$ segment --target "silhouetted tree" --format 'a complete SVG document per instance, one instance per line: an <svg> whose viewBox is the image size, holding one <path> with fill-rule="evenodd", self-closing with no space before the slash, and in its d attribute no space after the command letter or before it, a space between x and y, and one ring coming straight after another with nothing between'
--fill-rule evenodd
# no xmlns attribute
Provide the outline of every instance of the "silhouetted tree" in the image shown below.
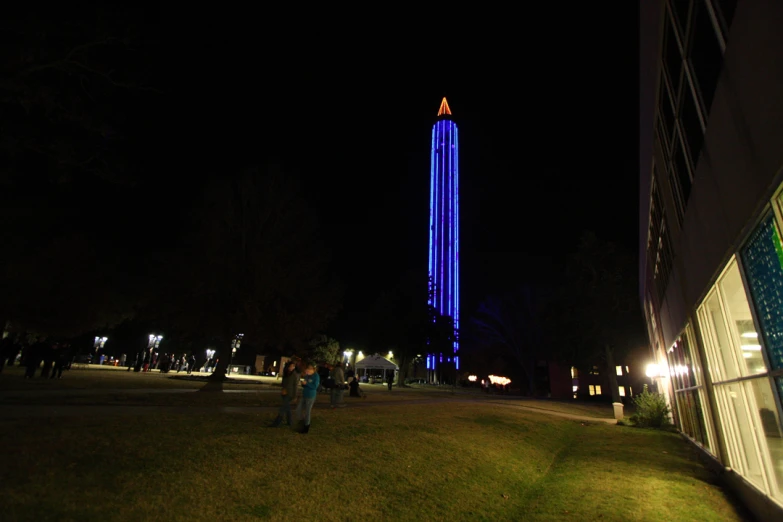
<svg viewBox="0 0 783 522"><path fill-rule="evenodd" d="M176 304L168 303L159 311L182 330L198 336L213 336L220 340L219 363L212 376L214 381L222 382L230 355L230 343L239 332L256 345L282 346L287 343L299 344L323 328L339 309L341 289L327 271L328 253L319 238L316 217L300 194L297 182L278 168L270 168L264 171L252 170L230 179L219 179L208 183L201 203L194 208L194 219L197 225L188 243L190 247L179 252L180 263L172 266L177 275Z"/></svg>
<svg viewBox="0 0 783 522"><path fill-rule="evenodd" d="M410 365L421 354L426 344L426 324L430 317L427 296L427 280L425 271L409 270L403 274L395 285L383 291L375 301L370 311L369 320L371 343L379 351L392 350L399 367L398 378L400 386L404 386Z"/></svg>
<svg viewBox="0 0 783 522"><path fill-rule="evenodd" d="M543 313L546 305L542 291L531 284L522 284L513 289L501 294L489 296L482 301L471 319L471 330L478 343L484 347L501 346L518 362L528 382L529 391L533 394L537 393L535 382L535 369L539 360L546 357L547 347L542 322Z"/></svg>
<svg viewBox="0 0 783 522"><path fill-rule="evenodd" d="M0 75L0 106L3 116L3 130L0 134L0 153L4 158L4 167L0 172L0 182L8 182L20 177L34 178L38 182L69 183L86 174L114 183L130 184L136 182L138 170L134 168L134 155L130 153L135 144L131 126L145 123L145 117L159 100L160 72L154 68L156 54L160 54L153 18L136 9L95 6L82 12L76 7L71 6L58 12L31 8L19 13L8 13L3 17L2 30L7 37L3 49L3 69Z"/></svg>
<svg viewBox="0 0 783 522"><path fill-rule="evenodd" d="M585 232L581 238L578 250L570 259L560 288L558 304L549 318L550 330L553 340L553 352L577 366L588 366L599 362L603 364L610 383L613 402L620 402L619 393L615 370L615 360L626 357L631 351L641 346L644 335L642 317L638 297L637 263L634 255L615 244L599 239L593 232Z"/></svg>
<svg viewBox="0 0 783 522"><path fill-rule="evenodd" d="M453 347L458 338L458 332L451 317L441 315L430 303L435 291L435 285L431 278L426 279L426 272L411 270L403 274L396 286L382 293L375 302L370 315L370 329L374 346L382 346L381 350L392 349L399 368L398 377L399 385L404 387L410 366L426 353L453 353Z"/></svg>

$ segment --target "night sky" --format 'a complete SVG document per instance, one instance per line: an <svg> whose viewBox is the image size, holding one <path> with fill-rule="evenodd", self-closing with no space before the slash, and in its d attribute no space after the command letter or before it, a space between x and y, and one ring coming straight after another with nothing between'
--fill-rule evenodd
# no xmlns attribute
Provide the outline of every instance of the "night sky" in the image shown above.
<svg viewBox="0 0 783 522"><path fill-rule="evenodd" d="M240 26L235 16L184 23L176 13L136 12L127 15L141 22L146 43L140 50L145 74L163 94L144 96L128 117L137 161L145 169L143 187L149 193L141 218L151 222L175 216L199 178L277 161L303 180L305 191L322 218L322 232L333 249L334 266L347 285L344 312L334 329L350 338L351 324L379 291L395 282L403 271L427 263L430 139L441 97L446 96L460 130L461 244L463 317L484 293L509 280L524 278L571 252L582 230L591 229L636 251L638 228L638 14L637 6L595 8L576 3L547 12L532 10L510 28L453 25L448 39L431 29L407 32L403 25L361 33L325 25L315 32L300 27L272 34L273 18ZM160 227L155 241L165 241L175 225ZM496 12L496 22L508 17Z"/></svg>

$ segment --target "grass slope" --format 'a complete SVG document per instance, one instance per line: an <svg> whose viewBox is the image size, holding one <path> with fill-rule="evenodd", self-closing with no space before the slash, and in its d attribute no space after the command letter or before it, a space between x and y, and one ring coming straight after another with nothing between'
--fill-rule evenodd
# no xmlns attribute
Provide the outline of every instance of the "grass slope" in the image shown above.
<svg viewBox="0 0 783 522"><path fill-rule="evenodd" d="M114 521L197 520L349 520L534 520L730 521L742 519L722 490L693 456L687 444L675 434L568 420L493 403L448 401L435 404L390 403L336 410L314 410L311 434L301 436L284 427L266 428L270 413L236 414L162 414L152 406L148 415L3 420L0 406L0 482L5 493L3 520Z"/></svg>

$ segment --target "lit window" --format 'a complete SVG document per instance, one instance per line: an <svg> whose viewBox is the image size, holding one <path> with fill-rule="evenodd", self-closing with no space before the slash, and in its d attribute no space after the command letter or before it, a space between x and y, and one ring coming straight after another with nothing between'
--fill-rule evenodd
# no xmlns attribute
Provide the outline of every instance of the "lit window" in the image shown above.
<svg viewBox="0 0 783 522"><path fill-rule="evenodd" d="M572 390L574 393L578 392L578 386L572 386Z"/></svg>
<svg viewBox="0 0 783 522"><path fill-rule="evenodd" d="M625 397L626 396L625 391L625 387L621 386L619 388L619 394L621 397Z"/></svg>
<svg viewBox="0 0 783 522"><path fill-rule="evenodd" d="M591 396L595 395L595 386L593 385L589 385L589 393Z"/></svg>
<svg viewBox="0 0 783 522"><path fill-rule="evenodd" d="M601 386L599 385L595 385L595 393L596 395L600 395L602 394L601 390Z"/></svg>
<svg viewBox="0 0 783 522"><path fill-rule="evenodd" d="M626 374L630 374L629 365L628 367L626 364L625 369Z"/></svg>
<svg viewBox="0 0 783 522"><path fill-rule="evenodd" d="M571 377L573 378L577 378L578 376L578 372L576 367L572 366L571 369Z"/></svg>
<svg viewBox="0 0 783 522"><path fill-rule="evenodd" d="M631 386L627 387L629 388L629 396L633 396L632 388Z"/></svg>
<svg viewBox="0 0 783 522"><path fill-rule="evenodd" d="M623 374L622 370L622 366L616 366L616 372L617 376L622 376Z"/></svg>

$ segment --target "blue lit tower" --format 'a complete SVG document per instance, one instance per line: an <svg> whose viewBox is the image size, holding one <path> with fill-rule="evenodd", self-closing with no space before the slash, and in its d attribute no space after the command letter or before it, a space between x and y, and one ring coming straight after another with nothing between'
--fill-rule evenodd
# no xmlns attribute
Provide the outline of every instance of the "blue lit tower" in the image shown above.
<svg viewBox="0 0 783 522"><path fill-rule="evenodd" d="M458 129L452 118L451 112L445 96L439 108L437 120L432 130L430 196L429 271L435 285L435 293L431 303L440 313L454 318L455 327L459 327L459 215L458 192ZM427 368L437 375L437 370L441 363L453 361L459 369L458 344L454 343L453 354L428 354L427 359Z"/></svg>

